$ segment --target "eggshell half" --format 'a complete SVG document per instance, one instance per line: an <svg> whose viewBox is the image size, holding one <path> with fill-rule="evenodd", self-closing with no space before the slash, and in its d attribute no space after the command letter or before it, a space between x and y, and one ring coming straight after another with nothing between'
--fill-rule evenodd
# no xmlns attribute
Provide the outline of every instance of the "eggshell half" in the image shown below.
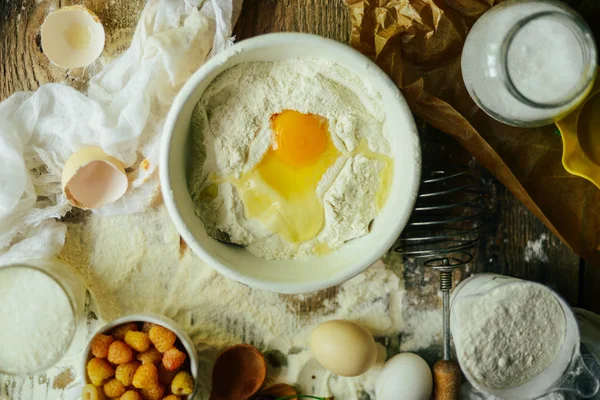
<svg viewBox="0 0 600 400"><path fill-rule="evenodd" d="M369 369L374 363L377 357L377 351L376 344L372 335L364 328L356 324L349 321L339 320L332 320L319 325L312 333L310 346L314 357L324 368L338 375L348 377L361 375Z"/></svg>
<svg viewBox="0 0 600 400"><path fill-rule="evenodd" d="M102 52L105 44L105 34L103 26L96 15L83 6L71 6L55 10L47 16L41 28L41 43L43 53L55 64L67 69L87 66L96 60Z"/></svg>
<svg viewBox="0 0 600 400"><path fill-rule="evenodd" d="M413 353L401 353L388 360L378 376L376 383L376 400L429 400L431 396L433 383L431 371L426 361L419 356Z"/></svg>
<svg viewBox="0 0 600 400"><path fill-rule="evenodd" d="M68 201L74 206L85 209L95 209L114 202L124 195L128 187L128 180L122 163L117 159L107 154L99 147L85 147L72 154L67 161L64 167L62 177L62 187Z"/></svg>

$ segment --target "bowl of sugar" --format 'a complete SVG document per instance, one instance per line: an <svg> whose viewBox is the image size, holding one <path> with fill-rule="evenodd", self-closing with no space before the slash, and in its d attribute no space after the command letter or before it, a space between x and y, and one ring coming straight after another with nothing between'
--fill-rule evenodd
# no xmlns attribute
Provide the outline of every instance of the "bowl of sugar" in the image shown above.
<svg viewBox="0 0 600 400"><path fill-rule="evenodd" d="M52 366L65 356L75 354L79 349L73 344L75 335L79 336L86 290L83 281L70 266L56 261L44 261L32 260L12 265L0 266L0 319L4 328L0 345L0 374L17 375L29 375L42 372Z"/></svg>
<svg viewBox="0 0 600 400"><path fill-rule="evenodd" d="M212 58L189 79L176 98L166 120L161 146L160 180L166 207L182 238L195 253L221 274L254 288L289 294L317 291L337 285L364 271L390 249L408 222L418 191L421 169L421 151L414 119L402 95L388 76L370 60L346 45L314 35L295 33L277 33L244 40Z"/></svg>

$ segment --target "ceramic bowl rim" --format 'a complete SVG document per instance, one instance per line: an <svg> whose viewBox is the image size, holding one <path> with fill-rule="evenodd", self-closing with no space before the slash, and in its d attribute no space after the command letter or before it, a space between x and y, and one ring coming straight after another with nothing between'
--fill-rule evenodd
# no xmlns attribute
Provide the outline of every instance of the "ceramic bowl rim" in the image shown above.
<svg viewBox="0 0 600 400"><path fill-rule="evenodd" d="M254 288L287 294L294 294L312 292L329 288L342 283L364 271L390 249L408 222L416 201L421 175L421 151L418 132L411 111L396 85L392 81L375 63L357 51L342 43L312 34L284 32L286 33L272 33L251 38L242 41L210 59L191 76L174 100L165 122L161 144L160 165L159 171L162 194L168 212L178 231L187 245L211 267L226 277ZM242 274L219 260L200 243L189 230L176 204L170 180L171 143L181 111L198 86L216 70L220 69L229 59L241 53L276 45L291 45L299 42L313 46L321 46L333 53L341 53L364 67L371 79L376 79L398 100L394 106L398 112L407 115L407 132L414 150L414 173L411 177L413 185L409 200L401 210L399 206L397 219L387 223L395 225L389 234L370 252L365 254L364 258L353 263L351 267L326 278L301 283L275 282Z"/></svg>

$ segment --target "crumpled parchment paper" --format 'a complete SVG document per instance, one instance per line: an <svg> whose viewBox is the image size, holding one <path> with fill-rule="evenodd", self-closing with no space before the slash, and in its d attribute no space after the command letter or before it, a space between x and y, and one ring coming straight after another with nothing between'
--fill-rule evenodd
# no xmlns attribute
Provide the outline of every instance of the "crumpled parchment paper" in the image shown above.
<svg viewBox="0 0 600 400"><path fill-rule="evenodd" d="M591 183L566 172L561 164L562 143L554 125L533 129L514 128L495 121L476 106L464 86L460 68L460 56L467 33L478 17L502 0L344 0L349 8L352 21L351 45L371 58L386 71L401 90L413 112L431 125L452 136L507 187L557 236L588 261L600 262L600 191ZM582 14L592 29L600 29L600 2L593 0L574 0L567 2Z"/></svg>

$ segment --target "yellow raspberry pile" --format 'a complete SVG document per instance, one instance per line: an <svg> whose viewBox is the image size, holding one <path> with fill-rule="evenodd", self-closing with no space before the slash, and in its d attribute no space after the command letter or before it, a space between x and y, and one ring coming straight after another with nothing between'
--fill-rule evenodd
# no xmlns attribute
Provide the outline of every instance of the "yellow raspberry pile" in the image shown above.
<svg viewBox="0 0 600 400"><path fill-rule="evenodd" d="M191 394L194 388L194 381L191 375L188 357L176 334L165 327L147 322L139 323L132 322L118 326L108 333L95 335L91 343L91 358L87 364L87 377L91 383L85 386L82 393L82 400L110 399L131 400L175 400L182 399Z"/></svg>

